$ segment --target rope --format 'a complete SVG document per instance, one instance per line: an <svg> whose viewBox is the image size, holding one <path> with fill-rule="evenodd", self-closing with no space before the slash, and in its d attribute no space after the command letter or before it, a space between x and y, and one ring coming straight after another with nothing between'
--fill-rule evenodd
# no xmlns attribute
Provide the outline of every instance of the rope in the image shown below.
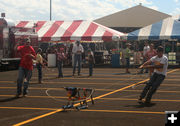
<svg viewBox="0 0 180 126"><path fill-rule="evenodd" d="M89 100L90 99L94 100L92 98L92 96L95 90L93 89L80 88L77 88L78 92L81 90L85 90L86 89L86 93L88 91L90 91L90 93L88 97L82 99L74 100L70 100L67 102L73 102L74 103L79 102L83 102ZM66 101L58 98L55 97L57 96L53 96L48 93L48 91L53 90L57 90L58 91L61 89L52 89L50 88L45 91L47 96L48 96L54 100L57 101ZM69 91L66 89L71 87L69 87L63 87L61 88L67 91ZM67 98L68 100L68 97Z"/></svg>

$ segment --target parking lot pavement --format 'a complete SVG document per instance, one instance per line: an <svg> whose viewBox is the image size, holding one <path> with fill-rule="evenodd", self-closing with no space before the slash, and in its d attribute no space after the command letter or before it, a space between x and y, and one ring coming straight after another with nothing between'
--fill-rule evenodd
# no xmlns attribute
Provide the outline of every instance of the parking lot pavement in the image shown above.
<svg viewBox="0 0 180 126"><path fill-rule="evenodd" d="M153 104L149 106L140 105L137 103L137 99L145 84L139 84L139 82L145 82L148 78L148 74L136 74L137 70L131 68L131 74L124 74L125 69L119 68L95 68L93 77L89 78L88 75L88 69L84 68L80 77L76 76L72 77L72 68L64 68L64 78L57 78L57 68L50 68L46 69L43 69L43 84L38 84L37 71L35 68L33 71L33 75L30 83L28 96L16 99L14 96L16 92L16 80L18 71L12 71L0 72L0 122L2 126L15 125L21 125L46 126L52 125L55 126L63 125L68 126L70 125L77 126L85 125L90 126L108 126L110 125L115 126L119 125L126 126L132 125L137 126L157 126L165 124L165 111L180 110L180 77L179 79L180 70L176 69L169 69L169 74L152 99ZM88 103L88 109L83 109L79 111L75 109L71 109L66 112L62 112L62 106L67 104L67 92L61 87L68 87L91 88L95 89L93 96L95 104ZM49 92L53 98L46 95L46 90L50 90ZM74 106L79 105L77 102Z"/></svg>

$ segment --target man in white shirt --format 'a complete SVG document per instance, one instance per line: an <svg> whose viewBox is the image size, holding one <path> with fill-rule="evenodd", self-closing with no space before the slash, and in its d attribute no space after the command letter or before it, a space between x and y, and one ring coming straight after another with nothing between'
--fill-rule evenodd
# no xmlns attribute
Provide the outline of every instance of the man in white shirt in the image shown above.
<svg viewBox="0 0 180 126"><path fill-rule="evenodd" d="M147 41L146 43L145 41L145 44L143 50L143 62L144 64L147 60L146 58L146 54L150 49L150 48ZM140 72L141 73L143 73L144 69L142 68ZM148 70L147 67L145 73L148 73Z"/></svg>
<svg viewBox="0 0 180 126"><path fill-rule="evenodd" d="M165 78L167 70L168 64L168 58L164 55L163 54L163 47L161 46L160 45L157 49L157 55L153 57L149 60L139 67L140 68L147 68L154 69L154 72L150 79L151 80L147 83L138 100L138 103L142 104L142 99L146 97L145 102L146 103L150 103L151 101L152 95L156 92L157 88L158 88ZM149 65L152 64L154 65Z"/></svg>
<svg viewBox="0 0 180 126"><path fill-rule="evenodd" d="M147 41L146 43L145 41L145 45L143 49L143 54L144 58L146 54L150 49L150 48Z"/></svg>
<svg viewBox="0 0 180 126"><path fill-rule="evenodd" d="M73 47L72 51L74 55L74 61L73 72L73 76L74 76L76 68L76 64L78 63L78 77L80 74L81 66L82 54L84 51L83 47L80 43L80 41L77 41L75 45Z"/></svg>

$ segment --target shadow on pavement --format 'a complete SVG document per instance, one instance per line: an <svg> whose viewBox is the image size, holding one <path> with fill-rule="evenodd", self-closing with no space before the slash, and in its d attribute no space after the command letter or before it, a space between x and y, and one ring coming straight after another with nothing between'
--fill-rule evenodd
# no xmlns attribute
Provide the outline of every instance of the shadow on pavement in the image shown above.
<svg viewBox="0 0 180 126"><path fill-rule="evenodd" d="M132 73L113 73L115 74L111 74L114 75L127 75Z"/></svg>
<svg viewBox="0 0 180 126"><path fill-rule="evenodd" d="M123 107L128 107L141 108L148 107L152 107L156 105L156 103L151 103L147 104L145 103L141 103L143 104L133 105L127 105Z"/></svg>
<svg viewBox="0 0 180 126"><path fill-rule="evenodd" d="M15 95L14 97L3 99L0 100L0 102L7 102L12 101L20 98L16 97Z"/></svg>

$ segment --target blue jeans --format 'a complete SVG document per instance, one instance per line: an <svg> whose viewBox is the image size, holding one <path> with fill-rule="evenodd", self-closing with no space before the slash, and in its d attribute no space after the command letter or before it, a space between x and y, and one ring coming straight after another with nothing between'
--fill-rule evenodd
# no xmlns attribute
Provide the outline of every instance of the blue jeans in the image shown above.
<svg viewBox="0 0 180 126"><path fill-rule="evenodd" d="M141 94L140 97L140 99L144 99L142 98L146 97L146 101L149 102L151 101L152 95L156 92L157 88L158 88L165 78L165 76L161 74L154 73L151 77L149 82L148 82L144 88L144 89Z"/></svg>
<svg viewBox="0 0 180 126"><path fill-rule="evenodd" d="M78 62L78 76L80 74L81 66L81 62L82 58L81 54L75 54L74 57L74 62L73 71L73 75L75 74L76 66Z"/></svg>
<svg viewBox="0 0 180 126"><path fill-rule="evenodd" d="M89 76L92 76L93 72L93 64L91 63L89 63Z"/></svg>
<svg viewBox="0 0 180 126"><path fill-rule="evenodd" d="M29 92L27 91L28 89L29 81L30 81L32 74L32 70L24 69L26 68L19 67L19 70L17 82L17 94L20 95L21 95L22 91L22 83L24 87L23 91L23 95L25 95ZM24 82L24 85L23 83L25 77L27 81Z"/></svg>
<svg viewBox="0 0 180 126"><path fill-rule="evenodd" d="M58 77L63 77L62 69L62 65L63 61L58 61L60 60L57 61L58 65L57 63L58 71Z"/></svg>
<svg viewBox="0 0 180 126"><path fill-rule="evenodd" d="M130 58L126 58L126 68L129 68L130 64Z"/></svg>
<svg viewBox="0 0 180 126"><path fill-rule="evenodd" d="M37 65L38 75L38 80L41 81L42 79L42 66L39 62Z"/></svg>

